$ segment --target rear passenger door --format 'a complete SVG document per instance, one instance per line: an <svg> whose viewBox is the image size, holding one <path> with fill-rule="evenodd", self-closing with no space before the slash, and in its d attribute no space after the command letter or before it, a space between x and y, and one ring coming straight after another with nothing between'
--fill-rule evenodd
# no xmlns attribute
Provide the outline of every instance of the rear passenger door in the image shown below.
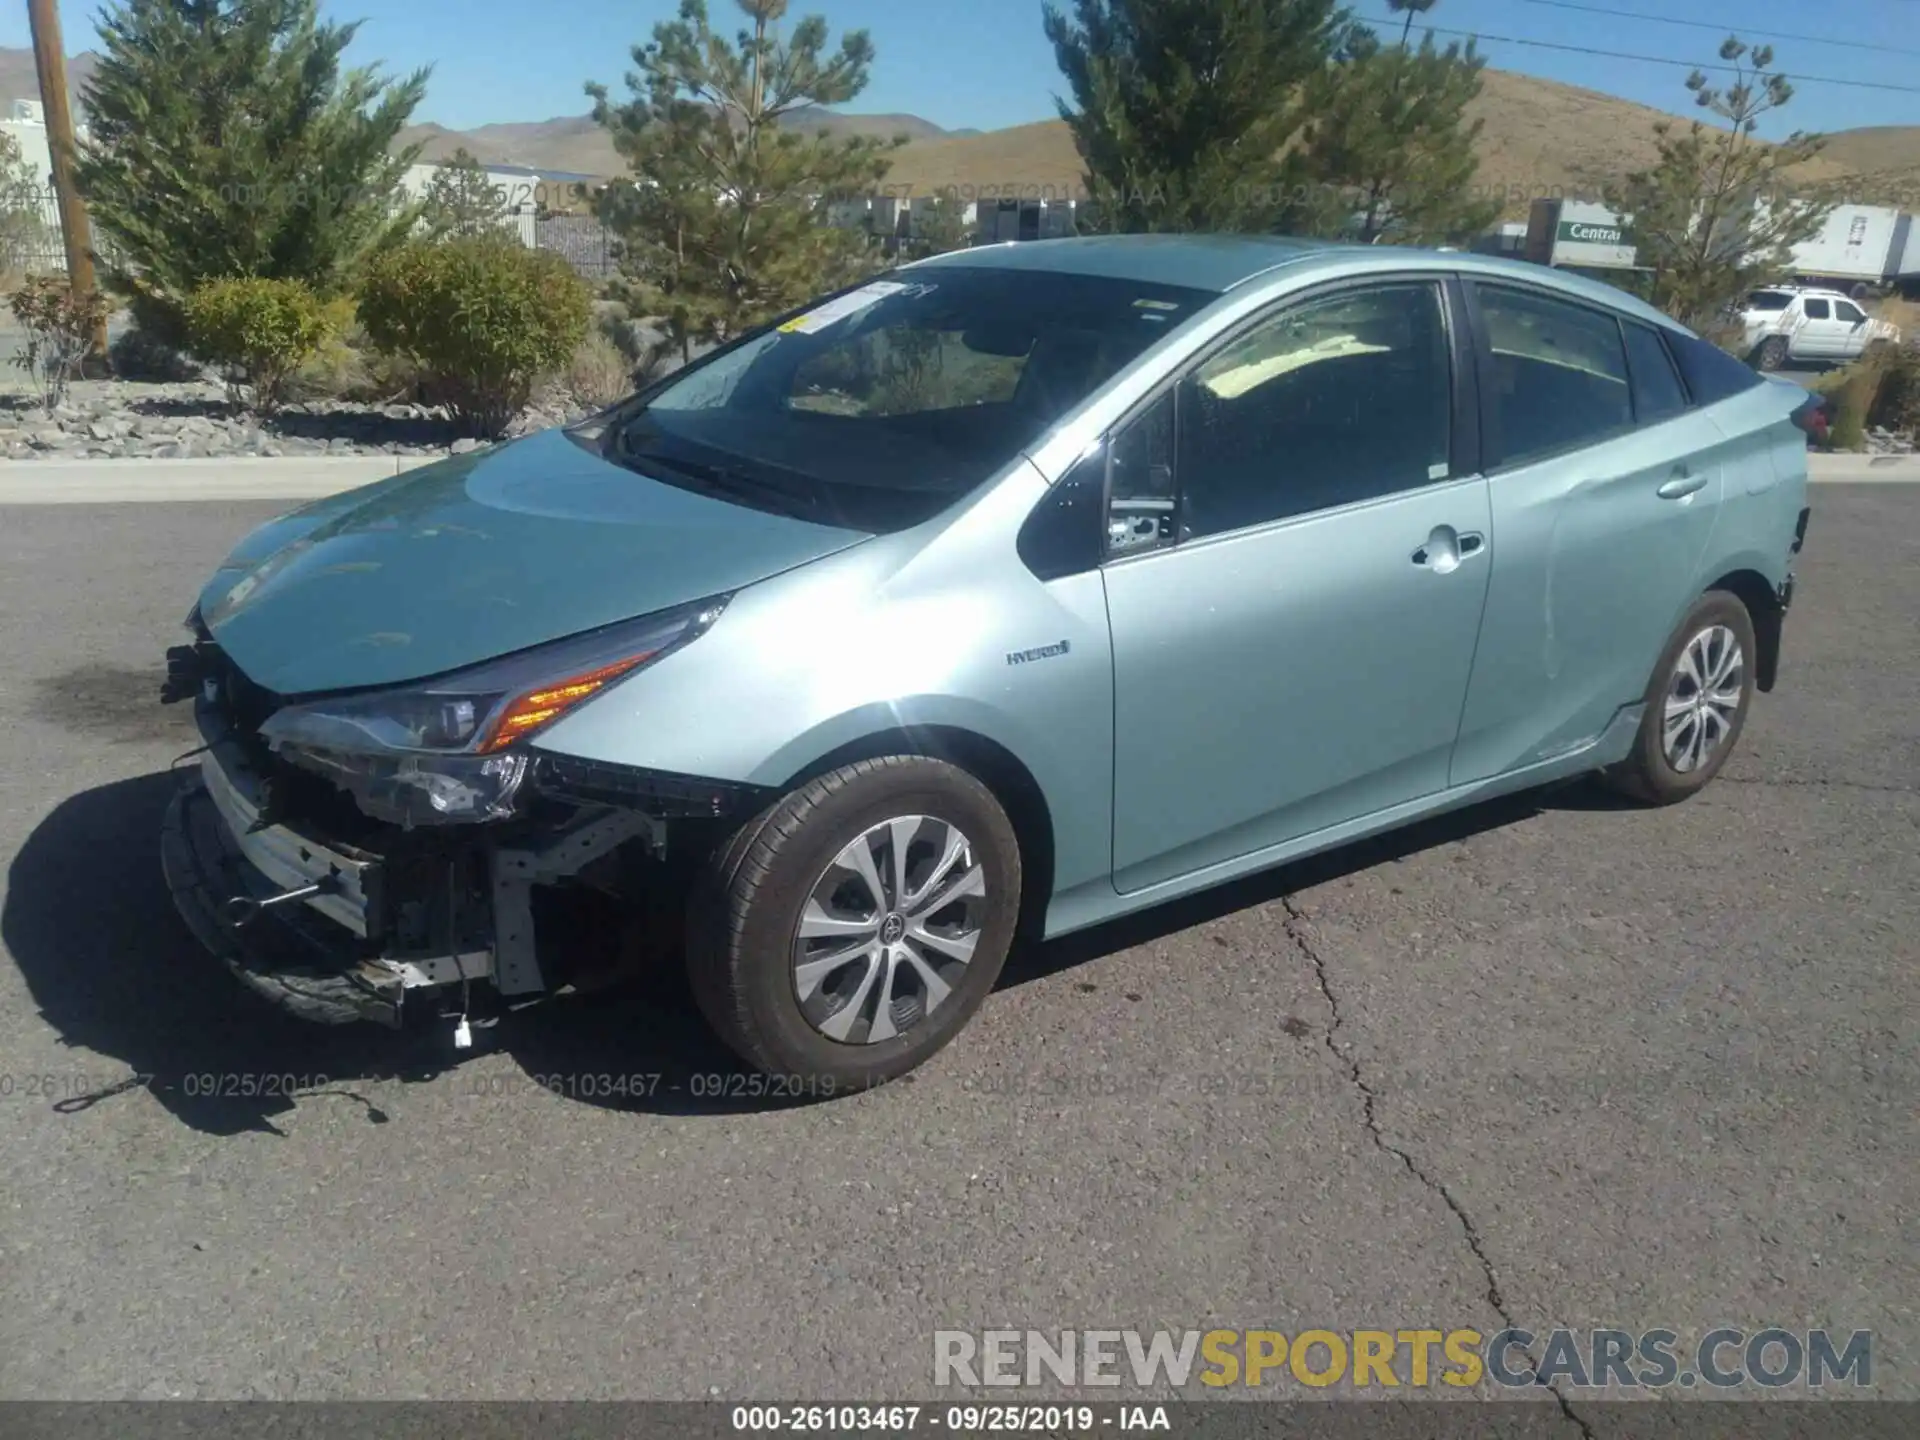
<svg viewBox="0 0 1920 1440"><path fill-rule="evenodd" d="M1560 294L1517 284L1474 283L1468 286L1481 374L1482 428L1491 497L1494 561L1485 616L1450 779L1462 785L1570 754L1597 739L1622 708L1639 702L1673 624L1703 585L1698 573L1715 523L1729 443L1710 417L1692 404L1658 330Z"/></svg>

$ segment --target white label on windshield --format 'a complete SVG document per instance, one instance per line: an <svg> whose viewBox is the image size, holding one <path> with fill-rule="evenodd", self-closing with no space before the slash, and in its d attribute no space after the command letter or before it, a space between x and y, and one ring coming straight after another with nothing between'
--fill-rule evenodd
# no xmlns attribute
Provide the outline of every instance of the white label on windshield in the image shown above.
<svg viewBox="0 0 1920 1440"><path fill-rule="evenodd" d="M826 303L780 326L780 333L814 333L861 312L889 297L913 287L897 282L873 282Z"/></svg>

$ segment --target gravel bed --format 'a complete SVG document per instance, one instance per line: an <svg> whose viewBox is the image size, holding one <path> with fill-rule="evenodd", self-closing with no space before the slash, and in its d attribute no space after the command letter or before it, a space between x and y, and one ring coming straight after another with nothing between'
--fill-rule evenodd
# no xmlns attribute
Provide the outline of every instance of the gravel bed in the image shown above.
<svg viewBox="0 0 1920 1440"><path fill-rule="evenodd" d="M230 407L221 384L201 381L161 383L111 380L75 382L62 406L48 413L32 395L0 393L0 458L12 460L110 458L196 458L302 456L441 456L468 452L485 444L463 435L438 409L414 404L368 405L331 401L295 406L266 421ZM510 433L523 434L584 418L588 409L557 397L527 411Z"/></svg>

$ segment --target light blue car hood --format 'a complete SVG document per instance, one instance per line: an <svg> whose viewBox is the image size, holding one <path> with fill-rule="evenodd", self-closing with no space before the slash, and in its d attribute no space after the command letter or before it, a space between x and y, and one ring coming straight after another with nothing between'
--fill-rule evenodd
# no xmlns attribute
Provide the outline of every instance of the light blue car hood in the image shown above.
<svg viewBox="0 0 1920 1440"><path fill-rule="evenodd" d="M766 513L678 488L609 463L554 430L494 450L458 457L304 507L255 531L216 571L199 599L203 618L227 656L254 682L284 696L388 684L430 676L609 624L739 588L869 539L866 534Z"/></svg>

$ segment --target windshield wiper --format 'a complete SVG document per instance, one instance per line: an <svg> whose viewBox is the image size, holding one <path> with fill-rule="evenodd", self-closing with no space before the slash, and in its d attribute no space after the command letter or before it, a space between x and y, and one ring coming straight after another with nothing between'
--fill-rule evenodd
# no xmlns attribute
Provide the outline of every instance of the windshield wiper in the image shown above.
<svg viewBox="0 0 1920 1440"><path fill-rule="evenodd" d="M779 511L792 517L821 522L823 494L805 495L780 484L734 469L676 457L671 458L654 454L635 454L629 450L623 458L625 463L651 463L683 475L710 490L760 502L772 502Z"/></svg>

